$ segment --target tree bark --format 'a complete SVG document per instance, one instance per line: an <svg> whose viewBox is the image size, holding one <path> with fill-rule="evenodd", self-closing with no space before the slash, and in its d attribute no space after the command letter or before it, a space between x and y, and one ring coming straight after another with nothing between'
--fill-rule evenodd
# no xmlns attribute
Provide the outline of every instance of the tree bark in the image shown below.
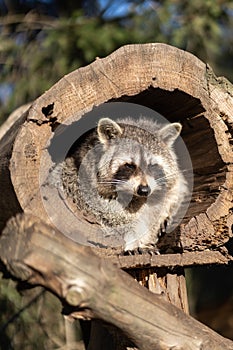
<svg viewBox="0 0 233 350"><path fill-rule="evenodd" d="M168 303L162 295L153 294L137 283L128 275L104 259L97 257L89 247L80 246L68 239L55 229L36 218L28 215L20 215L9 221L0 239L0 253L2 261L13 276L22 281L34 285L40 285L46 288L59 297L63 303L65 313L69 314L76 318L91 318L100 319L117 327L141 350L161 349L206 350L233 349L233 342L224 338L184 313L178 308Z"/></svg>

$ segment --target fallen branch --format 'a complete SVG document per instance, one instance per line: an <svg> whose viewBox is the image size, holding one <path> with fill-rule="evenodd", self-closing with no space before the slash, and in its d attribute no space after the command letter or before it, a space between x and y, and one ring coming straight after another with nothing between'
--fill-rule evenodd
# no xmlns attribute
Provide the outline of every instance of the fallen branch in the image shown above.
<svg viewBox="0 0 233 350"><path fill-rule="evenodd" d="M174 306L165 301L162 295L157 295L150 292L145 288L141 286L129 276L105 259L98 258L89 247L80 246L68 239L53 228L42 222L38 218L27 215L19 215L9 221L0 239L0 254L2 262L13 276L32 285L41 285L56 295L61 301L69 304L72 316L78 318L96 318L101 319L121 329L136 345L140 350L163 349L207 350L233 349L233 342L229 341L194 319L190 317Z"/></svg>

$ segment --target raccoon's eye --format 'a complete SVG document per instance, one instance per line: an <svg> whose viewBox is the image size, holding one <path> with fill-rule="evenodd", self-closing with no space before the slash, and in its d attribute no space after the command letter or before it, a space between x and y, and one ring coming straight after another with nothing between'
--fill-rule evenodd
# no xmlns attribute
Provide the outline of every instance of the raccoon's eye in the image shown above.
<svg viewBox="0 0 233 350"><path fill-rule="evenodd" d="M161 166L157 164L151 164L148 166L148 170L152 175L155 179L162 178L166 175L165 174Z"/></svg>
<svg viewBox="0 0 233 350"><path fill-rule="evenodd" d="M136 169L136 165L132 163L126 163L119 167L114 177L117 179L122 180L128 180L133 174Z"/></svg>
<svg viewBox="0 0 233 350"><path fill-rule="evenodd" d="M136 165L132 163L126 163L124 164L125 168L132 170L132 171L136 169Z"/></svg>

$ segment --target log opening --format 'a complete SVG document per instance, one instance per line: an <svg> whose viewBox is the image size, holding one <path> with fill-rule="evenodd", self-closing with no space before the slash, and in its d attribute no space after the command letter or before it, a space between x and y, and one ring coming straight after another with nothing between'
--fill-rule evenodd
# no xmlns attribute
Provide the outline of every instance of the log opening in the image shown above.
<svg viewBox="0 0 233 350"><path fill-rule="evenodd" d="M2 229L10 215L22 210L27 213L36 214L49 223L51 219L46 211L41 197L40 184L41 159L45 152L57 126L65 125L72 120L77 122L96 107L108 102L129 102L148 107L160 113L170 121L181 121L183 125L182 136L192 160L194 175L194 189L190 207L179 229L171 235L164 238L164 252L167 248L178 249L182 251L212 249L224 245L232 235L233 214L232 193L233 188L232 117L233 101L230 85L223 85L221 79L216 77L209 67L192 55L176 48L163 44L126 45L105 58L97 60L90 65L73 72L62 79L33 103L26 117L12 127L11 135L15 135L10 139L1 141L2 152L1 157L1 176L4 180L1 185L1 189L10 199L6 209L5 199L0 198L1 215L0 220ZM92 230L98 237L98 227L88 224L84 219L83 232ZM72 218L69 225L72 229Z"/></svg>

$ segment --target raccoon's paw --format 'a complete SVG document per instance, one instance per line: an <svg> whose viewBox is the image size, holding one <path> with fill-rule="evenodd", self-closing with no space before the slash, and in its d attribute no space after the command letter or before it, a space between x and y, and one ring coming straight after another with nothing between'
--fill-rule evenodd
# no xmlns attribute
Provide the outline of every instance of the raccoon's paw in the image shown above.
<svg viewBox="0 0 233 350"><path fill-rule="evenodd" d="M151 256L154 255L160 255L159 249L157 248L156 244L151 244L144 247L138 247L132 250L128 250L124 251L123 255L131 256L133 255L137 255L150 254Z"/></svg>
<svg viewBox="0 0 233 350"><path fill-rule="evenodd" d="M142 250L142 254L148 253L149 254L152 256L153 255L160 255L159 249L158 248L156 244L151 244L143 248L138 248Z"/></svg>
<svg viewBox="0 0 233 350"><path fill-rule="evenodd" d="M130 256L142 254L141 249L142 248L134 248L136 249L129 250L125 250L123 253L124 256Z"/></svg>

